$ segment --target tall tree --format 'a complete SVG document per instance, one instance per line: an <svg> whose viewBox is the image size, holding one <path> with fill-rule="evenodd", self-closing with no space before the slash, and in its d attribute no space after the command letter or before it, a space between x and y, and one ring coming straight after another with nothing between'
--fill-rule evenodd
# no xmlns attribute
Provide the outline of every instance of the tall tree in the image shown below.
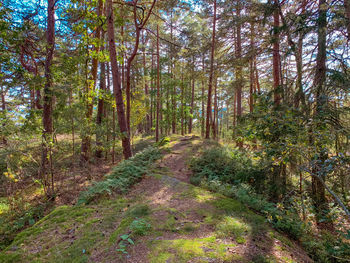
<svg viewBox="0 0 350 263"><path fill-rule="evenodd" d="M112 75L113 85L115 96L117 111L118 122L121 136L123 151L124 158L127 159L132 156L129 133L128 132L125 114L124 107L123 97L121 87L121 81L117 59L114 31L114 23L113 4L113 0L107 0L107 27L108 37L109 49L111 64Z"/></svg>
<svg viewBox="0 0 350 263"><path fill-rule="evenodd" d="M319 0L318 5L317 34L318 38L317 47L317 52L314 85L316 89L315 100L316 98L316 108L314 113L314 117L316 121L316 129L319 136L316 140L316 147L318 151L318 157L315 161L312 180L312 192L317 215L318 222L324 216L327 209L326 205L327 203L325 195L325 188L323 183L326 180L323 166L328 156L327 149L324 143L324 139L322 135L327 129L325 118L327 103L327 97L325 83L326 85L326 52L327 30L327 7L326 0Z"/></svg>
<svg viewBox="0 0 350 263"><path fill-rule="evenodd" d="M43 92L43 118L42 116L43 124L43 144L42 151L41 174L43 178L46 193L50 196L53 197L55 189L54 188L54 181L52 167L52 153L53 131L53 118L52 114L53 110L53 83L52 70L51 68L54 54L55 44L55 0L48 0L47 13L46 48L45 75L45 84Z"/></svg>
<svg viewBox="0 0 350 263"><path fill-rule="evenodd" d="M160 102L160 60L159 41L159 26L157 23L157 35L156 33L157 41L157 80L157 84L156 82L157 87L157 91L156 106L156 142L158 142L159 138L159 128Z"/></svg>
<svg viewBox="0 0 350 263"><path fill-rule="evenodd" d="M100 44L98 43L93 45L93 50L92 54L94 54L92 59L91 72L89 81L87 81L86 94L85 93L86 99L86 126L90 127L93 113L93 94L95 89L97 77L98 67L98 59L97 55L100 49ZM86 133L83 135L81 149L81 160L84 162L88 161L90 157L91 147L91 133L89 128L88 128ZM103 4L103 0L98 0L96 12L97 17L100 18L102 14ZM101 31L102 27L98 25L95 30L94 37L97 42L100 42L101 35Z"/></svg>
<svg viewBox="0 0 350 263"><path fill-rule="evenodd" d="M279 0L275 0L274 2L273 23L273 78L274 82L273 83L274 101L276 105L279 105L281 101L280 90L281 81L280 80L281 73L280 72L280 36L279 38L280 32L279 34L280 28L280 23L279 4Z"/></svg>
<svg viewBox="0 0 350 263"><path fill-rule="evenodd" d="M210 134L210 122L212 114L212 104L211 106L212 94L213 77L214 73L214 55L215 51L216 27L216 19L217 5L216 0L214 0L213 8L214 12L213 19L213 28L212 35L211 50L210 71L209 78L208 93L207 106L206 127L206 133L205 138L209 140Z"/></svg>
<svg viewBox="0 0 350 263"><path fill-rule="evenodd" d="M131 66L133 61L137 54L139 46L140 40L140 35L142 30L145 26L149 18L152 13L153 7L155 6L156 0L153 0L152 4L147 14L145 16L144 12L144 8L139 6L138 5L138 0L134 0L130 2L126 2L127 4L132 6L133 8L133 16L135 31L135 41L133 49L128 59L127 58L126 73L126 99L127 107L126 114L127 126L129 133L130 131L130 123L131 101L131 93L130 89L131 85ZM141 9L142 13L141 18L139 18L138 10Z"/></svg>

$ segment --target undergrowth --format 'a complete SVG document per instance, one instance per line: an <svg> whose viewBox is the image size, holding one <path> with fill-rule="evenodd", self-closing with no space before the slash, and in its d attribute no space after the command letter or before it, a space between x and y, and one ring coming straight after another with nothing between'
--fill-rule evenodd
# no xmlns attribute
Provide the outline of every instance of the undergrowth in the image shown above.
<svg viewBox="0 0 350 263"><path fill-rule="evenodd" d="M78 200L78 204L87 204L91 202L96 198L102 195L108 194L112 194L114 192L126 193L132 185L141 180L143 175L147 174L148 169L153 162L161 157L161 153L159 149L151 146L141 152L135 155L131 158L123 161L117 166L113 170L110 174L105 175L105 179L102 181L93 183L86 191L82 192Z"/></svg>
<svg viewBox="0 0 350 263"><path fill-rule="evenodd" d="M339 233L339 235L334 235L326 231L320 231L320 238L314 234L311 225L306 223L299 218L297 210L292 206L287 208L282 205L269 202L265 196L256 192L256 187L247 184L259 177L259 169L258 165L254 165L247 155L243 152L229 150L228 148L215 147L204 151L199 157L191 159L190 166L194 174L191 178L191 183L222 194L228 197L234 198L259 213L264 215L274 228L289 235L292 238L300 242L309 255L317 262L347 262L350 257L350 244L344 240L350 239L350 231L347 233ZM264 171L260 170L260 177Z"/></svg>

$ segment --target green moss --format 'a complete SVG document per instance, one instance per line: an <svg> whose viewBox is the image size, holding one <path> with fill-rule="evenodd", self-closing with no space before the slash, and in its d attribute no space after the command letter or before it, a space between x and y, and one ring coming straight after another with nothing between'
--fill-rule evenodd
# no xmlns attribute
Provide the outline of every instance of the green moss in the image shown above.
<svg viewBox="0 0 350 263"><path fill-rule="evenodd" d="M224 211L228 214L233 214L233 213L237 214L241 214L243 212L247 211L247 208L239 202L233 199L227 198L222 198L214 200L213 200L212 204L217 208Z"/></svg>
<svg viewBox="0 0 350 263"><path fill-rule="evenodd" d="M227 253L227 248L235 246L232 244L224 244L217 241L215 236L205 238L197 239L183 239L169 240L155 241L151 244L153 249L150 255L150 262L158 262L153 259L164 254L165 252L168 258L173 258L175 262L187 262L192 259L211 258L213 259L228 260L232 259L232 255Z"/></svg>
<svg viewBox="0 0 350 263"><path fill-rule="evenodd" d="M21 253L17 252L11 253L6 252L2 252L1 254L0 252L0 263L12 263L23 262L23 258Z"/></svg>
<svg viewBox="0 0 350 263"><path fill-rule="evenodd" d="M193 185L189 186L187 184L187 189L178 194L176 197L182 199L194 199L200 203L205 202L212 200L215 200L220 197L220 194L212 193L206 190L199 187L191 186Z"/></svg>
<svg viewBox="0 0 350 263"><path fill-rule="evenodd" d="M139 204L134 206L129 209L128 210L126 214L129 216L134 217L139 217L148 216L151 212L151 210L147 204Z"/></svg>
<svg viewBox="0 0 350 263"><path fill-rule="evenodd" d="M49 258L49 262L62 263L76 262L79 263L88 262L89 255L90 255L94 247L96 247L103 238L102 232L91 232L89 228L81 237L80 237L70 244L62 243L58 246L54 246L51 250Z"/></svg>
<svg viewBox="0 0 350 263"><path fill-rule="evenodd" d="M170 253L166 252L162 253L161 253L154 257L152 255L149 259L150 263L157 263L172 262L174 259L174 255Z"/></svg>
<svg viewBox="0 0 350 263"><path fill-rule="evenodd" d="M217 224L216 228L216 232L218 237L234 237L237 243L245 243L246 241L244 237L245 236L250 232L251 232L251 228L249 225L242 221L237 218L226 216Z"/></svg>

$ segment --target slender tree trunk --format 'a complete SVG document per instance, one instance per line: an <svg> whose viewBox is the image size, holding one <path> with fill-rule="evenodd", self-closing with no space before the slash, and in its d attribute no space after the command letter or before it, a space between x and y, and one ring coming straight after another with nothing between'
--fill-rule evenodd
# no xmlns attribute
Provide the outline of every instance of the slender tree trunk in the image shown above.
<svg viewBox="0 0 350 263"><path fill-rule="evenodd" d="M280 93L280 49L279 28L280 24L279 17L279 0L275 0L275 9L273 15L274 34L273 43L273 72L274 86L273 84L274 92L274 99L275 105L279 105L281 100Z"/></svg>
<svg viewBox="0 0 350 263"><path fill-rule="evenodd" d="M3 117L2 121L3 131L5 131L6 125L6 107L5 92L3 87L1 87L1 93L2 109L2 113ZM5 134L3 134L2 137L2 141L4 145L7 145L7 139Z"/></svg>
<svg viewBox="0 0 350 263"><path fill-rule="evenodd" d="M302 72L303 64L302 58L303 52L303 41L304 35L301 31L299 34L298 42L296 50L296 57L297 77L297 92L296 96L295 107L298 108L300 103L300 101L304 107L306 103L305 100L305 95L303 89L302 78L303 70ZM306 0L303 0L302 3L301 10L302 8L301 15L305 14Z"/></svg>
<svg viewBox="0 0 350 263"><path fill-rule="evenodd" d="M202 94L201 98L202 104L201 123L201 136L204 137L205 131L205 107L204 103L205 97L205 80L204 82L205 74L205 64L204 59L205 61L204 55L203 53L202 60L202 68L203 72L202 85Z"/></svg>
<svg viewBox="0 0 350 263"><path fill-rule="evenodd" d="M176 86L174 82L174 71L173 52L173 47L171 44L171 54L170 58L171 64L171 71L172 87L172 133L175 134L176 132L176 114L177 110L176 105ZM173 12L171 11L170 31L171 37L171 42L173 42Z"/></svg>
<svg viewBox="0 0 350 263"><path fill-rule="evenodd" d="M250 88L249 105L250 113L254 112L253 111L254 103L254 91L256 90L255 85L256 83L254 77L254 67L255 49L255 42L254 44L255 37L255 33L254 22L251 22L251 40L250 38L251 44L250 42L252 52L252 56L250 60Z"/></svg>
<svg viewBox="0 0 350 263"><path fill-rule="evenodd" d="M237 84L236 101L237 103L236 112L238 120L242 115L242 91L243 81L242 64L241 66L242 60L242 53L241 28L241 24L242 23L238 22L237 27L237 32L236 30L237 35L236 40L236 56L238 60L237 71L236 69L237 75ZM239 2L237 2L237 17L240 18L241 14L241 7Z"/></svg>
<svg viewBox="0 0 350 263"><path fill-rule="evenodd" d="M103 115L105 106L104 95L105 97L106 88L105 67L105 63L103 62L104 63L100 63L100 93L98 103L98 109L96 119L96 126L97 124L96 131L96 148L95 156L98 158L102 158L103 147L102 142L103 127L102 126Z"/></svg>
<svg viewBox="0 0 350 263"><path fill-rule="evenodd" d="M183 67L181 70L181 135L184 136L184 82Z"/></svg>
<svg viewBox="0 0 350 263"><path fill-rule="evenodd" d="M191 96L191 100L190 115L191 113L189 120L189 128L188 128L190 135L192 132L193 119L194 105L194 98L195 82L195 78L194 74L195 68L195 59L193 55L193 63L192 68L193 66L192 73L192 83Z"/></svg>
<svg viewBox="0 0 350 263"><path fill-rule="evenodd" d="M146 54L145 56L146 48L147 41L146 40L146 35L145 37L143 33L143 69L144 79L145 89L146 105L146 109L148 109L150 105L149 96L149 90L147 78L148 75L148 71L146 69ZM145 129L146 133L148 133L150 132L151 124L151 118L149 112L147 112L146 115L146 122Z"/></svg>
<svg viewBox="0 0 350 263"><path fill-rule="evenodd" d="M71 88L69 95L69 106L72 112L71 117L71 124L72 140L72 155L74 158L75 152L75 129L74 118L74 114L72 106L73 102L73 91Z"/></svg>
<svg viewBox="0 0 350 263"><path fill-rule="evenodd" d="M127 159L131 157L132 153L130 143L130 139L128 131L127 126L124 109L123 97L121 87L121 81L117 61L116 46L115 44L114 27L113 0L107 0L107 6L108 13L107 15L108 19L107 23L108 27L108 32L109 50L111 62L112 71L113 87L115 95L117 111L118 122L121 135L123 151L124 158Z"/></svg>
<svg viewBox="0 0 350 263"><path fill-rule="evenodd" d="M322 167L328 156L327 150L324 144L323 132L327 129L323 114L327 106L327 102L325 85L326 77L326 51L327 29L327 7L326 0L319 0L319 5L318 10L319 14L317 22L318 30L317 29L318 40L314 86L316 89L316 109L314 115L316 121L316 125L315 129L321 134L316 139L316 147L318 150L318 157L315 161L315 164L312 173L317 176L312 176L312 192L317 215L316 218L318 223L327 213L327 201L325 195L325 187L323 183L326 181L325 171Z"/></svg>
<svg viewBox="0 0 350 263"><path fill-rule="evenodd" d="M217 78L215 75L214 86L214 111L212 123L212 131L213 139L215 140L217 137L217 110L218 112L217 105Z"/></svg>
<svg viewBox="0 0 350 263"><path fill-rule="evenodd" d="M212 113L212 107L211 103L213 78L214 70L214 62L215 44L216 24L216 0L214 0L214 4L213 27L212 35L211 52L210 71L209 79L208 94L207 107L206 126L206 133L205 138L208 139L210 138L210 121Z"/></svg>
<svg viewBox="0 0 350 263"><path fill-rule="evenodd" d="M54 188L54 180L52 168L52 154L51 152L53 136L53 118L52 113L53 85L51 68L54 54L55 42L55 0L48 0L48 6L47 11L48 11L46 39L47 43L46 50L45 73L45 84L43 92L43 140L42 155L41 172L45 187L46 194L51 197L53 197L55 189Z"/></svg>
<svg viewBox="0 0 350 263"><path fill-rule="evenodd" d="M262 93L261 92L259 80L259 74L257 66L257 60L255 55L254 60L254 64L255 74L256 86L258 94Z"/></svg>
<svg viewBox="0 0 350 263"><path fill-rule="evenodd" d="M151 128L153 128L153 123L154 119L153 115L154 107L154 93L153 95L154 87L154 63L153 48L153 44L152 42L151 61L151 87L150 106L150 112Z"/></svg>
<svg viewBox="0 0 350 263"><path fill-rule="evenodd" d="M93 113L93 94L95 89L97 77L98 65L98 59L96 56L92 58L91 73L90 79L91 83L87 83L86 98L86 118L88 129L87 133L83 136L82 140L81 151L81 162L85 162L89 161L91 149L91 135L90 126ZM97 16L101 18L103 5L103 0L99 0L97 8ZM96 39L99 41L101 36L101 26L97 26L94 37ZM98 53L100 49L99 44L93 46L94 53Z"/></svg>
<svg viewBox="0 0 350 263"><path fill-rule="evenodd" d="M159 120L160 102L160 60L159 55L160 57L159 50L159 27L157 24L157 95L156 114L156 142L158 142L159 138Z"/></svg>

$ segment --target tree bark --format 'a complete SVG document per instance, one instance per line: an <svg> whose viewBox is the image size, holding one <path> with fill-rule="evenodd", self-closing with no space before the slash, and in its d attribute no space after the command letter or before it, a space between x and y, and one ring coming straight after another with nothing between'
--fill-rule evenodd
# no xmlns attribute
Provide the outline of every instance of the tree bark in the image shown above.
<svg viewBox="0 0 350 263"><path fill-rule="evenodd" d="M159 41L159 27L157 24L157 94L156 113L156 142L160 141L159 140L159 123L160 105L160 64Z"/></svg>
<svg viewBox="0 0 350 263"><path fill-rule="evenodd" d="M193 120L194 104L194 98L195 82L194 69L195 71L195 60L193 55L193 63L192 68L193 66L192 73L192 81L191 98L191 102L190 113L191 115L189 119L189 125L188 130L191 135L192 131Z"/></svg>
<svg viewBox="0 0 350 263"><path fill-rule="evenodd" d="M53 197L54 193L54 181L52 169L52 159L51 146L53 139L53 119L52 112L53 88L53 84L51 68L53 59L55 44L55 0L48 0L47 16L46 49L45 74L45 84L43 92L43 141L42 154L41 173L43 180L45 191L48 196ZM51 179L49 178L51 175Z"/></svg>
<svg viewBox="0 0 350 263"><path fill-rule="evenodd" d="M146 42L146 35L145 37L143 33L143 68L144 80L145 90L146 104L147 114L146 112L146 117L145 132L148 133L150 132L151 124L151 118L149 113L148 110L150 102L149 99L149 90L147 79L148 72L146 69L146 53L145 55L146 49L147 40Z"/></svg>
<svg viewBox="0 0 350 263"><path fill-rule="evenodd" d="M208 139L210 138L210 123L212 112L212 107L211 103L213 78L214 70L214 62L215 44L216 24L216 13L217 9L216 4L216 0L214 0L214 4L213 27L212 35L211 52L210 71L209 79L208 92L207 107L206 126L206 133L205 138Z"/></svg>
<svg viewBox="0 0 350 263"><path fill-rule="evenodd" d="M274 3L275 5L275 9L273 15L273 24L274 28L273 41L273 74L274 86L273 84L274 92L274 99L275 105L279 105L281 100L280 93L280 49L279 28L280 24L279 17L279 0L275 0Z"/></svg>
<svg viewBox="0 0 350 263"><path fill-rule="evenodd" d="M184 136L184 80L183 67L181 70L181 135Z"/></svg>
<svg viewBox="0 0 350 263"><path fill-rule="evenodd" d="M121 81L117 61L116 46L115 44L114 27L113 0L107 0L107 9L108 11L107 18L109 49L111 64L112 71L113 87L115 95L117 111L118 122L121 135L123 151L124 158L127 159L131 157L132 153L130 143L130 139L128 131L127 126L124 109L123 97L121 87Z"/></svg>
<svg viewBox="0 0 350 263"><path fill-rule="evenodd" d="M3 118L2 121L3 130L5 133L6 121L6 107L5 92L3 87L1 87L1 101ZM5 146L7 145L7 139L5 134L2 134L2 141Z"/></svg>
<svg viewBox="0 0 350 263"><path fill-rule="evenodd" d="M319 0L318 12L319 12L317 23L317 31L318 39L316 63L316 67L314 85L316 88L316 107L314 115L316 122L315 129L319 131L320 135L316 139L316 147L318 150L318 157L315 161L315 164L312 173L317 176L312 176L312 194L317 215L316 218L318 222L322 218L326 215L327 205L327 201L325 195L325 188L322 182L326 181L325 173L322 168L328 156L327 150L322 139L322 134L327 127L324 118L324 114L327 104L325 85L326 77L326 55L327 21L327 7L326 0Z"/></svg>
<svg viewBox="0 0 350 263"><path fill-rule="evenodd" d="M97 124L96 131L96 144L97 150L96 148L95 156L98 158L102 158L103 147L102 144L102 133L103 135L102 129L103 131L102 123L105 104L104 98L106 90L106 86L105 67L105 63L103 62L104 63L100 63L100 93L98 103L98 109L96 119L96 126Z"/></svg>

